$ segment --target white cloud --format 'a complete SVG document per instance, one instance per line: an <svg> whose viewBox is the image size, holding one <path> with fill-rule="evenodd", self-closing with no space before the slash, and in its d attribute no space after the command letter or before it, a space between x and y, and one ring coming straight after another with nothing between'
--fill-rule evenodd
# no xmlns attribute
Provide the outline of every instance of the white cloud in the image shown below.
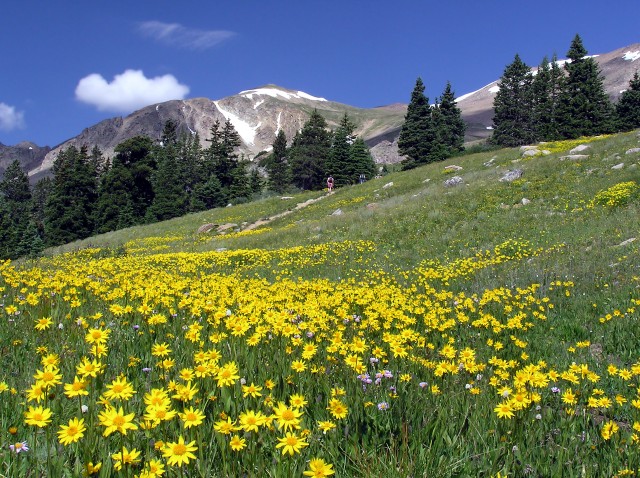
<svg viewBox="0 0 640 478"><path fill-rule="evenodd" d="M176 23L166 23L158 21L147 21L139 24L138 31L144 35L166 44L190 49L199 50L207 49L212 47L235 35L234 32L223 30L201 30L188 28Z"/></svg>
<svg viewBox="0 0 640 478"><path fill-rule="evenodd" d="M20 111L16 111L15 107L7 105L7 104L0 102L0 130L9 131L16 129L22 128L25 126L24 119L24 113Z"/></svg>
<svg viewBox="0 0 640 478"><path fill-rule="evenodd" d="M152 78L146 78L142 70L127 70L123 73L115 76L109 84L100 74L94 73L82 78L79 82L75 90L76 99L85 103L95 106L102 111L127 112L155 103L184 98L189 92L189 86L180 84L174 76L169 74Z"/></svg>

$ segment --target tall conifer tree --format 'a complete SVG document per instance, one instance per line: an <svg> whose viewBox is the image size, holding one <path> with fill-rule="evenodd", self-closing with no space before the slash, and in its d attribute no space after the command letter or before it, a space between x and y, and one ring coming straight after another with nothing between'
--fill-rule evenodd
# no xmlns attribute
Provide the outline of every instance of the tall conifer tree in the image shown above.
<svg viewBox="0 0 640 478"><path fill-rule="evenodd" d="M558 127L563 138L576 138L582 136L588 136L612 132L614 124L614 109L604 89L603 80L598 64L593 58L586 58L587 51L584 47L580 35L575 35L567 55L569 61L565 65L567 76L559 102L558 113Z"/></svg>
<svg viewBox="0 0 640 478"><path fill-rule="evenodd" d="M403 169L411 169L423 164L430 162L434 136L434 132L431 117L431 110L428 98L424 93L425 87L422 79L418 77L411 95L411 98L400 134L398 141L399 153L407 158L402 161Z"/></svg>
<svg viewBox="0 0 640 478"><path fill-rule="evenodd" d="M269 180L268 184L270 189L277 193L281 194L285 192L288 188L291 180L290 169L287 159L288 152L286 135L281 128L277 134L272 146L273 147L268 169L269 176Z"/></svg>
<svg viewBox="0 0 640 478"><path fill-rule="evenodd" d="M54 176L51 193L49 195L45 209L45 229L46 241L48 245L59 245L90 236L94 232L93 216L93 210L97 195L95 172L90 163L86 148L84 147L79 150L72 146L65 150L61 151L54 162L53 169Z"/></svg>
<svg viewBox="0 0 640 478"><path fill-rule="evenodd" d="M346 112L345 112L337 128L332 135L332 142L330 152L327 159L326 168L328 174L332 175L336 184L345 185L355 183L357 179L357 175L355 172L355 168L351 161L351 147L355 139L354 131L356 127Z"/></svg>
<svg viewBox="0 0 640 478"><path fill-rule="evenodd" d="M303 190L317 190L324 188L324 178L334 172L326 170L326 159L329 155L331 144L331 137L325 119L314 109L309 119L304 125L302 129L295 137L290 151L292 178L294 185Z"/></svg>
<svg viewBox="0 0 640 478"><path fill-rule="evenodd" d="M528 144L536 140L536 136L533 121L533 115L532 76L529 68L521 59L517 53L513 62L506 67L498 84L500 90L495 94L494 103L493 134L490 141L494 144L502 146L518 146Z"/></svg>
<svg viewBox="0 0 640 478"><path fill-rule="evenodd" d="M438 114L432 114L432 119L436 133L435 141L438 146L435 148L440 150L437 155L432 155L434 160L443 159L464 150L464 139L466 127L459 108L455 100L455 95L449 81L446 86L433 112Z"/></svg>
<svg viewBox="0 0 640 478"><path fill-rule="evenodd" d="M640 128L640 76L637 71L636 71L629 84L629 88L623 92L616 106L616 111L618 126L622 131L628 131L633 129Z"/></svg>

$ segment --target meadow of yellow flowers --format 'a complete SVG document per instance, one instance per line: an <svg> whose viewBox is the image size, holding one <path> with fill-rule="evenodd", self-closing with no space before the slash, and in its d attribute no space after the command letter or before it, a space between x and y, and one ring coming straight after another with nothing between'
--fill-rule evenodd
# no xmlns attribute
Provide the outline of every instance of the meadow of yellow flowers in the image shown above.
<svg viewBox="0 0 640 478"><path fill-rule="evenodd" d="M0 476L45 476L210 477L221 476L620 476L637 474L640 463L640 351L622 336L638 337L640 313L640 279L627 277L633 293L607 303L608 283L599 297L575 299L576 277L553 273L553 262L572 253L565 243L549 244L522 239L503 239L490 248L455 256L419 258L413 267L384 267L377 258L381 246L375 240L347 240L280 248L243 248L183 253L164 246L181 238L167 235L126 243L121 254L93 247L19 264L7 262L0 265L2 364L0 371ZM524 282L516 272L536 262L552 271L538 280ZM594 198L590 208L608 207L608 200L635 187L626 183ZM587 305L579 327L566 317L577 299ZM339 267L341 278L329 273Z"/></svg>

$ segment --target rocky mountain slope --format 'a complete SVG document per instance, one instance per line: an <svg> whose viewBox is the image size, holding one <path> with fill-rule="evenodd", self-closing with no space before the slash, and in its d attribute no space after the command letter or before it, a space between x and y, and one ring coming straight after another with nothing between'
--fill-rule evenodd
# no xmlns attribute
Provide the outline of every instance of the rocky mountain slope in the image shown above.
<svg viewBox="0 0 640 478"><path fill-rule="evenodd" d="M8 146L0 143L0 178L9 164L17 159L24 169L28 171L39 167L48 153L51 151L51 147L40 147L33 143L24 141L13 146Z"/></svg>
<svg viewBox="0 0 640 478"><path fill-rule="evenodd" d="M80 134L49 151L39 165L29 171L31 177L47 174L60 150L71 146L96 145L108 156L112 155L115 147L124 140L136 135L145 135L159 139L165 122L169 119L176 121L183 132L198 133L204 147L211 127L216 120L223 122L230 119L242 139L241 153L250 159L260 152L269 150L277 132L282 128L289 139L300 129L314 108L325 117L331 127L336 126L345 111L358 126L356 133L365 139L377 163L391 163L399 161L396 143L406 110L406 105L400 104L368 109L358 108L312 96L306 93L273 85L267 85L218 100L204 98L170 101L143 108L127 116L108 119L83 130ZM484 139L491 135L493 98L499 87L497 80L476 91L460 96L458 102L467 126L467 143ZM605 88L611 98L615 101L628 84L636 70L640 69L640 42L602 55L594 55L603 73Z"/></svg>

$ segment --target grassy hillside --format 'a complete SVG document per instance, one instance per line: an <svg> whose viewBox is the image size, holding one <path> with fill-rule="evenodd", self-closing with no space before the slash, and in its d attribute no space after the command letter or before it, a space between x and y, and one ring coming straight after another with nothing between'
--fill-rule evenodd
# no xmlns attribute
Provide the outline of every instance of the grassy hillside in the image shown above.
<svg viewBox="0 0 640 478"><path fill-rule="evenodd" d="M640 146L638 131L627 134L539 145L540 154L525 158L518 148L468 155L407 172L396 173L331 193L307 193L291 198L275 198L186 216L162 223L110 233L58 248L39 261L3 265L0 269L4 298L0 417L3 449L0 453L1 474L8 476L75 475L101 463L100 476L161 476L151 472L164 467L167 476L327 476L333 470L337 476L617 476L639 472L640 406L640 152L626 153ZM233 225L223 232L196 233L206 223ZM578 144L588 145L581 158L563 159ZM499 179L518 168L522 177L510 182ZM15 445L26 441L30 451L16 454ZM462 184L446 187L445 180L462 177Z"/></svg>

